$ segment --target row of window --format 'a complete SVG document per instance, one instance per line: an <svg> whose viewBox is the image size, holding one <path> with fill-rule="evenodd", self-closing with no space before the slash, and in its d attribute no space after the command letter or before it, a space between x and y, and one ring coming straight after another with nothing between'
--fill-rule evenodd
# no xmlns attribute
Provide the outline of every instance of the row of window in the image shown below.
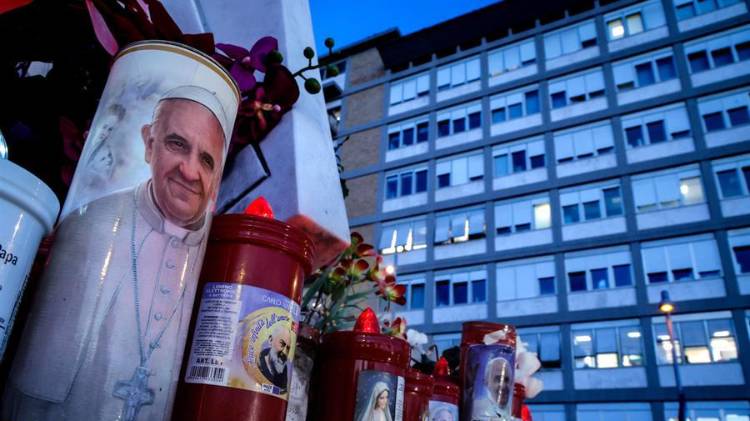
<svg viewBox="0 0 750 421"><path fill-rule="evenodd" d="M719 279L724 275L716 240L711 234L645 242L641 244L640 257L642 261L645 280L648 285L656 285L668 283L689 283L701 280ZM624 246L568 253L564 254L564 275L569 293L630 287L634 285L633 261L629 248ZM555 295L557 291L554 259L551 255L536 258L507 261L496 264L497 300L499 302ZM745 229L730 232L729 242L737 277L750 276L750 230ZM455 301L450 298L448 283L441 287L438 281L442 277L438 274L436 278L436 306L469 303L465 300ZM403 235L407 237L406 243L401 247L402 252L424 247L424 243L418 244L418 234L407 230ZM424 275L406 278L410 284L424 284ZM395 230L390 239L386 235L384 239L388 244L380 244L393 247L392 238L398 235ZM474 302L485 302L486 294L474 295ZM416 307L413 302L409 308L422 308L425 303L420 299ZM528 222L520 221L512 228L517 230ZM446 233L454 221L445 219ZM482 267L481 284L483 289L486 272ZM456 271L469 273L469 269L456 269ZM450 241L446 236L443 242Z"/></svg>
<svg viewBox="0 0 750 421"><path fill-rule="evenodd" d="M628 149L692 137L692 133L686 107L683 103L677 103L622 116L623 136ZM750 93L747 89L703 97L698 100L698 110L702 124L700 130L707 135L730 129L747 126L750 122ZM520 130L541 124L541 119L533 122L521 119L540 114L538 88L518 90L508 94L499 94L490 98L489 108L491 115L492 135L508 133L504 130L496 130L513 121L525 122L512 130ZM437 112L437 143L438 147L449 138L460 133L476 130L480 135L471 138L459 139L459 143L466 143L481 139L482 117L482 108L479 100ZM598 82L601 72L549 85L552 108L562 107L589 99L600 94ZM388 150L405 149L429 140L429 124L427 116L388 126ZM609 132L600 128L602 137L590 136L594 140L603 144L595 148L608 152L612 150L613 136L609 120L592 124L609 127ZM554 132L555 142L566 143L558 138L567 132L583 130L591 127L581 127L561 132ZM428 152L424 149L410 155ZM571 82L579 85L572 87Z"/></svg>
<svg viewBox="0 0 750 421"><path fill-rule="evenodd" d="M649 285L677 282L681 283L720 278L723 274L716 241L711 235L705 235L664 241L643 242L641 253L646 280ZM565 254L564 267L568 292L572 293L634 286L631 253L627 247L622 246ZM557 294L554 260L552 256L496 263L496 277L498 288L497 298L498 302L539 297ZM486 301L485 281L487 277L485 268L475 269L456 269L453 274L462 272L460 286L451 287L452 281L441 282L444 276L439 273L435 275L436 307ZM731 237L733 257L736 263L736 272L741 276L750 273L750 235L744 233ZM472 298L451 289L457 288L464 292L469 287L464 282L470 271L472 275ZM420 294L407 308L419 309L424 307L424 295ZM424 275L408 277L406 283L424 285Z"/></svg>
<svg viewBox="0 0 750 421"><path fill-rule="evenodd" d="M750 59L750 28L743 27L711 35L685 44L685 51L691 75ZM620 91L643 87L675 79L677 75L672 50L664 49L613 63L616 88ZM593 57L599 53L594 22L590 20L573 26L545 34L544 43L548 70L557 67ZM509 76L514 72L516 77L524 77L536 73L536 54L533 40L527 40L488 52L488 73L491 85L512 80ZM659 7L657 1L649 1L647 5L612 16L607 21L609 40L617 40L665 26L664 17L650 12ZM590 70L589 80L575 80L587 75L576 75L552 85L552 107L557 108L570 104L604 95L604 85L600 70ZM439 67L437 71L438 93L477 81L481 78L480 59L476 56ZM429 93L429 74L425 73L391 83L390 106L414 100ZM559 84L564 82L573 94L566 95ZM452 96L439 95L438 101ZM594 55L580 53L590 50ZM707 3L714 0L701 0L700 3ZM477 82L472 91L480 88ZM530 73L523 69L532 69Z"/></svg>
<svg viewBox="0 0 750 421"><path fill-rule="evenodd" d="M636 214L700 204L706 201L700 171L697 164L660 171L635 175L631 179ZM623 215L624 210L620 183L615 179L607 182L578 186L561 190L560 198L563 225ZM437 162L436 181L438 190L483 180L483 155L479 152ZM712 162L722 199L747 196L750 184L750 156L746 155ZM427 169L422 167L386 174L386 200L427 191ZM511 172L519 172L541 167L543 163L543 155L530 155L528 147L524 149L497 149L494 156L495 176L502 176ZM498 214L497 208L504 209L514 203L516 207L523 205L530 210L528 203L534 202L534 206L547 205L545 216L549 214L549 196L545 195L542 199L529 197L497 202L495 223L499 233L507 233L511 230L499 231L505 224L500 221L512 219L509 212L502 211ZM531 218L531 212L524 212L523 218Z"/></svg>
<svg viewBox="0 0 750 421"><path fill-rule="evenodd" d="M626 367L637 367L646 365L642 327L637 320L624 320L612 322L573 324L571 328L572 365L576 370L587 369L604 369ZM690 365L731 362L738 359L737 335L730 312L718 312L675 316L673 323L674 345L678 364ZM555 326L549 326L541 329L533 328L519 329L520 340L524 342L529 352L536 353L542 365L541 371L558 370L562 367L560 331ZM653 343L657 365L672 365L672 344L663 318L652 318ZM435 335L432 340L439 346L441 351L453 344L446 335Z"/></svg>

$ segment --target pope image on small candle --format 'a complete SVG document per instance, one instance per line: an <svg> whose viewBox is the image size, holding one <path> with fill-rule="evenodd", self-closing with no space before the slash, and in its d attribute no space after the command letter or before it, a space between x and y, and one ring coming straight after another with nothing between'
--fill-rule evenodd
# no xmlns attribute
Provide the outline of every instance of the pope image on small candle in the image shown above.
<svg viewBox="0 0 750 421"><path fill-rule="evenodd" d="M134 186L99 198L68 214L59 224L55 242L14 363L11 378L3 399L3 420L169 420L177 381L213 204L216 196L236 109L218 99L216 93L200 86L184 85L167 90L155 103L150 121L142 125L136 136L143 142L143 161L150 169L150 177Z"/></svg>

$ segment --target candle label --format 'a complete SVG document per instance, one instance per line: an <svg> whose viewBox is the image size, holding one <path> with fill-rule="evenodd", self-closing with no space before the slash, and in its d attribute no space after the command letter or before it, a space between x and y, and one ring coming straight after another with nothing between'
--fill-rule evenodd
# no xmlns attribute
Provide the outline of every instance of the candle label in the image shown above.
<svg viewBox="0 0 750 421"><path fill-rule="evenodd" d="M404 378L390 373L378 371L361 371L358 376L356 401L355 406L354 421L376 421L381 420L402 421L405 383Z"/></svg>
<svg viewBox="0 0 750 421"><path fill-rule="evenodd" d="M292 368L300 308L298 304L283 295L268 290L247 285L231 283L209 282L204 287L194 333L189 363L185 378L185 382L222 386L258 392L287 399Z"/></svg>
<svg viewBox="0 0 750 421"><path fill-rule="evenodd" d="M463 402L467 409L462 416L462 420L467 421L503 420L510 419L514 381L515 351L513 347L503 344L495 344L491 345L474 345L469 348L467 356L466 373L464 373L464 385L468 385L463 391Z"/></svg>
<svg viewBox="0 0 750 421"><path fill-rule="evenodd" d="M429 421L458 421L458 406L454 404L448 402L433 400L429 400Z"/></svg>

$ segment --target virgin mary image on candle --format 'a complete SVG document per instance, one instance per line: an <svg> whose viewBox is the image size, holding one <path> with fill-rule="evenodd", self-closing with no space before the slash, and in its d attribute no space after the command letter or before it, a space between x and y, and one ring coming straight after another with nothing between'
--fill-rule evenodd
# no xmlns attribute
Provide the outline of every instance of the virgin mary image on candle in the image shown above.
<svg viewBox="0 0 750 421"><path fill-rule="evenodd" d="M369 399L365 408L365 411L359 419L359 421L393 421L389 409L389 404L392 392L389 387L385 382L377 382L372 389Z"/></svg>
<svg viewBox="0 0 750 421"><path fill-rule="evenodd" d="M170 45L151 46L137 45L131 50L124 50L115 62L75 175L71 192L84 185L79 196L66 198L67 211L62 217L12 368L12 377L5 389L0 418L4 421L71 421L75 420L168 421L171 412L208 231L239 98L236 87L227 83L222 70L195 59L192 52ZM91 182L93 176L110 181L100 186ZM90 187L102 187L92 193Z"/></svg>
<svg viewBox="0 0 750 421"><path fill-rule="evenodd" d="M358 379L354 421L394 421L398 418L394 415L397 407L398 377L390 374L376 371L364 371L359 373Z"/></svg>

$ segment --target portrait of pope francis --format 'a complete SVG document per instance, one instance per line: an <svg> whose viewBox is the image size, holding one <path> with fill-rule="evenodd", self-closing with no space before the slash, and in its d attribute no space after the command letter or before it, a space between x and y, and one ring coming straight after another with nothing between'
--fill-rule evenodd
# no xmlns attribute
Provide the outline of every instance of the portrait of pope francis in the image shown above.
<svg viewBox="0 0 750 421"><path fill-rule="evenodd" d="M182 86L166 92L156 103L151 120L141 128L139 136L144 145L144 159L151 172L150 178L134 187L102 197L70 213L58 226L55 241L13 364L12 374L3 399L2 420L26 421L31 420L169 420L179 374L197 280L201 267L210 215L216 197L233 116L228 119L222 105L212 92L198 86Z"/></svg>

